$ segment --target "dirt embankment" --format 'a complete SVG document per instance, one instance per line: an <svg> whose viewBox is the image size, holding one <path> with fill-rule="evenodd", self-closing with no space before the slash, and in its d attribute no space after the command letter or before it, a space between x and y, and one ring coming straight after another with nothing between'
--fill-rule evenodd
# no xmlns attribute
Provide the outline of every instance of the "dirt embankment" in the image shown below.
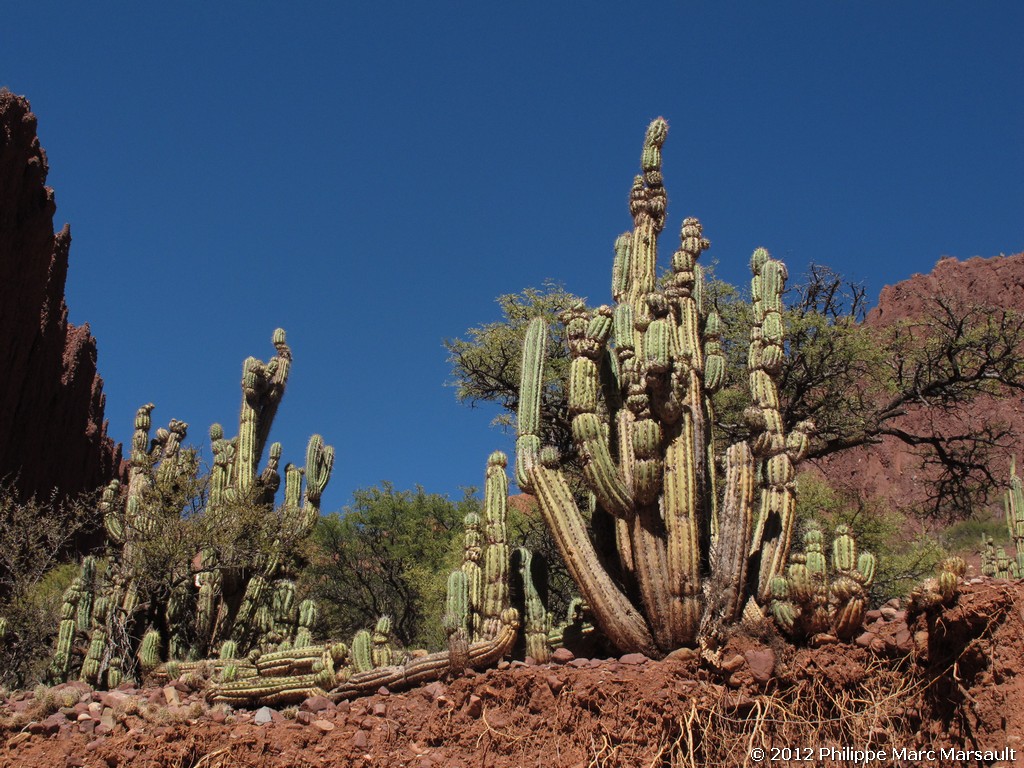
<svg viewBox="0 0 1024 768"><path fill-rule="evenodd" d="M58 766L246 766L257 768L304 766L487 766L521 768L525 766L758 765L756 748L776 753L773 765L854 765L858 759L851 750L886 751L886 759L868 765L1024 765L1024 584L978 579L965 587L956 605L935 615L910 617L894 604L870 613L858 643L796 650L769 630L735 635L714 659L686 650L657 663L637 655L601 660L575 659L563 652L552 665L502 662L501 668L434 683L397 694L385 690L352 702L315 698L288 709L242 710L210 705L185 680L163 687L96 692L72 683L41 695L15 694L0 704L0 766L51 768ZM987 757L1005 757L1015 748L1016 761L941 759L940 749L992 751ZM815 761L794 760L808 755L813 749Z"/></svg>

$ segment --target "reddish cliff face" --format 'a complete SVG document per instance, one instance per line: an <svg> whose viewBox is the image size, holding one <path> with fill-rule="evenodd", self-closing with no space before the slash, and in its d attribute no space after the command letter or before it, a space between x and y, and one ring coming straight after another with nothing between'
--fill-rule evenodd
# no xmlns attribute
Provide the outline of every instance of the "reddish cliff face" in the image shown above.
<svg viewBox="0 0 1024 768"><path fill-rule="evenodd" d="M930 274L913 277L882 290L878 304L869 314L865 323L880 328L904 320L920 318L926 313L933 297L944 296L965 305L988 306L1024 311L1024 253L990 258L972 258L965 261L949 258L941 259ZM819 467L831 484L872 496L882 496L901 508L922 503L926 496L926 486L935 475L908 446L896 438L887 436L878 444L852 449L820 463ZM1001 423L1010 429L1015 451L1024 456L1024 398L1021 393L1007 392L1001 397L979 397L962 413L931 416L923 408L911 409L897 424L917 432L927 431L946 434L977 433L985 423ZM1008 477L1010 454L1008 450L991 469L997 478Z"/></svg>
<svg viewBox="0 0 1024 768"><path fill-rule="evenodd" d="M26 495L48 496L55 489L60 495L95 489L115 475L120 462L120 449L106 435L102 381L97 375L97 349L87 325L78 328L68 323L64 292L71 238L68 225L55 235L52 221L56 209L53 191L45 185L48 170L47 161L36 134L36 120L26 99L0 90L0 478L17 475L19 490Z"/></svg>

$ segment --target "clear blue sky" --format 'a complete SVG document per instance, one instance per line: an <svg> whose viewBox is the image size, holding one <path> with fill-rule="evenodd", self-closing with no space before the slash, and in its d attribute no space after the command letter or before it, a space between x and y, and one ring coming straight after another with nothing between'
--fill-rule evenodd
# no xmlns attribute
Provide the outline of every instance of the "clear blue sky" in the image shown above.
<svg viewBox="0 0 1024 768"><path fill-rule="evenodd" d="M19 3L5 9L0 31L0 83L32 101L57 197L57 226L71 222L73 238L67 296L73 323L89 322L97 338L112 436L127 442L136 405L154 400L156 422L184 418L202 444L211 421L236 422L241 361L250 353L266 359L273 328L287 328L296 363L273 435L285 444L285 459L301 462L307 436L319 430L339 454L324 507L339 509L356 489L384 480L457 496L460 485L480 485L488 451L511 448L511 438L488 426L494 412L457 405L441 340L498 317L494 297L553 279L596 303L608 301L612 241L630 225L625 201L648 120L663 114L672 125L664 157L671 232L687 214L701 217L722 277L743 282L750 250L764 244L799 276L813 260L865 281L873 298L884 284L927 270L939 259L1024 251L1024 2L664 2L518 3L444 2L426 3Z"/></svg>

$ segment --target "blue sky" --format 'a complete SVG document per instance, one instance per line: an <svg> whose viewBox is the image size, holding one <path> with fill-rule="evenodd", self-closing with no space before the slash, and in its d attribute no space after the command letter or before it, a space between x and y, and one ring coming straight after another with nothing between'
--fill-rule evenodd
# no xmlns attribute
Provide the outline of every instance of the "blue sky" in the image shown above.
<svg viewBox="0 0 1024 768"><path fill-rule="evenodd" d="M186 419L197 442L212 421L235 424L241 364L246 355L269 356L272 329L287 328L296 363L274 430L288 460L301 461L308 434L320 431L339 454L324 508L348 504L352 490L385 481L458 496L460 486L481 484L487 452L512 447L511 438L488 426L494 411L457 405L441 340L498 317L494 297L553 279L596 303L608 302L612 240L629 226L626 199L648 120L663 114L672 126L664 155L670 221L663 257L683 216L700 216L721 278L745 283L748 253L763 244L799 275L814 261L866 282L873 300L881 286L930 269L939 259L1024 251L1024 71L1020 64L1024 3L649 2L632 11L625 3L477 3L439 1L431 3L22 3L5 10L0 32L0 84L31 99L57 197L57 226L71 222L73 239L67 296L72 323L89 322L97 338L112 436L127 442L135 407L153 400L155 420Z"/></svg>

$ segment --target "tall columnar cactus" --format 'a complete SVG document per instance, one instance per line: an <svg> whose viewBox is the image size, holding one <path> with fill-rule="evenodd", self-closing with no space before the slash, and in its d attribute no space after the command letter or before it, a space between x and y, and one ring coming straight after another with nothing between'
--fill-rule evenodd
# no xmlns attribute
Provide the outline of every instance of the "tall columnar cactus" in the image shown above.
<svg viewBox="0 0 1024 768"><path fill-rule="evenodd" d="M525 644L525 654L539 663L545 663L550 659L551 649L549 634L552 629L550 616L546 607L546 565L528 549L519 546L513 553L511 563L515 576L515 603L520 606Z"/></svg>
<svg viewBox="0 0 1024 768"><path fill-rule="evenodd" d="M820 634L831 634L843 639L849 639L860 629L866 608L867 590L874 581L875 557L868 552L857 554L855 539L847 527L842 525L837 528L832 548L832 570L828 569L821 530L815 527L808 528L804 536L804 552L792 555L786 574L773 578L771 612L777 624L784 632L797 639L811 638Z"/></svg>
<svg viewBox="0 0 1024 768"><path fill-rule="evenodd" d="M1015 459L1011 461L1010 483L1004 499L1005 516L1009 535L1015 547L1015 558L1010 564L1010 572L1013 578L1019 578L1024 577L1024 482L1015 472Z"/></svg>
<svg viewBox="0 0 1024 768"><path fill-rule="evenodd" d="M787 271L762 248L751 259L753 318L748 356L749 383L753 401L745 415L753 435L726 450L724 502L718 510L711 396L724 378L719 316L703 306L702 271L696 260L708 246L698 219L685 219L669 276L659 285L655 272L657 241L665 221L666 195L662 182L661 150L668 124L659 118L648 128L642 155L642 173L634 179L629 202L635 228L616 240L612 284L615 307L573 308L562 315L572 360L567 390L573 440L583 464L583 477L599 508L614 519L614 542L593 544L569 483L557 467L558 455L541 445L540 408L547 329L540 318L530 323L524 346L515 475L521 488L538 496L541 511L572 574L604 633L619 648L655 656L697 641L703 622L736 620L751 595L767 602L771 580L785 569L794 519L794 466L805 455L812 424L802 423L787 435L783 427L775 378L783 361L782 293ZM597 554L616 550L616 563Z"/></svg>
<svg viewBox="0 0 1024 768"><path fill-rule="evenodd" d="M188 425L175 419L151 437L153 404L146 404L136 413L128 479L124 487L115 480L104 492L99 506L112 547L111 565L105 573L91 558L84 561L80 575L66 594L51 677L64 679L80 670L85 679L98 684L118 679L137 668L144 672L155 668L162 653L173 659L200 659L229 640L242 655L257 646L263 649L296 643L309 646L316 607L297 603L294 579L297 564L289 557L290 547L309 536L319 515L319 501L331 475L335 452L316 434L309 440L305 470L288 464L285 470L285 499L281 514L281 536L259 564L244 571L221 563L212 548L197 552L182 551L171 575L174 582L169 595L148 594L143 587L146 563L140 553L181 510L162 502L160 489L191 481L199 469L194 451L182 449ZM274 417L284 392L292 357L282 329L272 335L277 354L265 363L250 357L244 363L238 437L227 439L219 423L209 429L213 456L208 503L204 513L216 526L219 517L234 514L233 504L257 505L273 516L275 495L281 483L279 465L283 450L278 442L270 445L264 470L258 473ZM89 648L80 662L78 647Z"/></svg>

